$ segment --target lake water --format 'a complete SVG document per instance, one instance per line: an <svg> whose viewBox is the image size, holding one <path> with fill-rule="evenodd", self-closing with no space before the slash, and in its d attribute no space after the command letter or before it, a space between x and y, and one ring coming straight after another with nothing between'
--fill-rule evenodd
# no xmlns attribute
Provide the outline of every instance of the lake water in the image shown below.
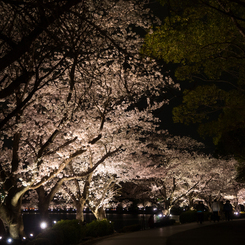
<svg viewBox="0 0 245 245"><path fill-rule="evenodd" d="M113 223L114 221L114 229L117 231L124 227L125 226L136 224L144 224L147 229L148 225L148 220L150 216L150 214L123 214L107 213L107 219L112 221ZM40 215L37 213L23 213L23 218L25 229L26 235L28 236L31 234L36 235L41 232L40 224L42 221ZM52 224L48 224L51 226L56 220L56 222L62 220L71 220L76 218L75 213L50 213L50 219ZM87 213L85 214L84 215L85 221L88 223L95 219L94 215L91 213Z"/></svg>

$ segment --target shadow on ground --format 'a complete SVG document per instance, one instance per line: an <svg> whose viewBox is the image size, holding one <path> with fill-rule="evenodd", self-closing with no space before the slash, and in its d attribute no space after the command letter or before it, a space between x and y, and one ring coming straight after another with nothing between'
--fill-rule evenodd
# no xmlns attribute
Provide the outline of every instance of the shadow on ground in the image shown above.
<svg viewBox="0 0 245 245"><path fill-rule="evenodd" d="M200 227L195 229L189 230L175 234L167 238L167 245L220 245L218 244L226 245L230 244L231 245L235 244L240 245L245 244L245 220L237 220L233 222L225 222L219 223L209 226L202 227L200 223Z"/></svg>

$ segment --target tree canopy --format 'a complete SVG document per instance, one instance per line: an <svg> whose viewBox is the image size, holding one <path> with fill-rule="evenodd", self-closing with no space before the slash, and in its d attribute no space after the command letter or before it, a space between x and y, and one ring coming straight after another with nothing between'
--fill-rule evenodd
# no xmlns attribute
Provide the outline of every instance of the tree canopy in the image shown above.
<svg viewBox="0 0 245 245"><path fill-rule="evenodd" d="M82 219L82 212L85 201L98 218L104 217L103 209L115 193L121 182L137 178L149 178L149 174L154 178L169 173L166 183L166 188L171 189L173 172L167 170L176 170L174 189L177 184L181 190L184 177L184 185L193 186L189 167L194 167L195 161L188 162L191 154L186 151L186 158L181 157L187 148L195 150L199 143L193 145L190 140L169 140L167 144L155 143L153 135L168 134L159 128L159 121L153 113L167 102L162 96L167 86L179 88L169 76L164 75L156 62L139 54L144 40L135 30L145 32L154 24L145 5L149 1L105 0L93 0L81 1L77 0L21 1L0 1L0 92L0 187L1 191L0 218L8 228L11 236L17 239L24 234L21 211L22 201L26 194L30 199L38 194L40 212L47 208L56 193L63 201L67 195L77 209L78 218ZM170 150L168 145L179 148L181 152ZM154 166L163 168L163 172L158 171ZM139 107L143 99L145 106ZM181 172L188 175L182 177ZM158 157L163 152L163 158ZM183 159L188 163L183 164ZM167 195L172 195L169 190Z"/></svg>
<svg viewBox="0 0 245 245"><path fill-rule="evenodd" d="M188 81L195 82L193 88L185 91L183 97L183 103L173 110L174 121L188 124L193 123L199 123L199 133L203 136L209 136L213 137L215 144L221 144L226 151L240 156L244 156L244 122L245 118L244 109L245 104L244 95L244 83L245 73L244 69L245 57L245 2L237 0L193 0L181 1L171 0L169 1L162 0L158 1L164 6L168 15L165 19L163 25L155 27L148 34L146 38L142 53L162 59L167 63L177 64L175 75L179 81L183 80Z"/></svg>
<svg viewBox="0 0 245 245"><path fill-rule="evenodd" d="M166 102L154 103L151 97L163 91L166 84L172 83L170 78L165 78L159 71L156 63L141 58L138 52L144 40L131 27L147 30L152 23L148 15L149 10L144 7L145 3L136 1L63 1L52 0L48 1L0 1L1 24L0 51L0 146L1 150L0 159L0 184L5 194L0 206L0 217L8 228L10 235L14 238L25 235L21 218L21 205L24 194L32 190L38 190L39 197L46 195L46 200L50 200L57 189L66 181L78 179L84 183L86 179L99 165L104 164L111 169L114 162L119 165L124 161L117 156L129 158L129 155L140 149L140 139L148 132L155 131L158 123L151 112ZM148 102L145 108L140 110L135 106L145 94L149 95ZM93 176L93 182L97 179ZM42 205L48 206L48 202Z"/></svg>

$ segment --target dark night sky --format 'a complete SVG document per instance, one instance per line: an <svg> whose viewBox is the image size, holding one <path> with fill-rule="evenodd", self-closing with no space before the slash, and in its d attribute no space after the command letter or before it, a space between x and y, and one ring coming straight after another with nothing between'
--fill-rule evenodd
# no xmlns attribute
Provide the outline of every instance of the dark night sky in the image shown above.
<svg viewBox="0 0 245 245"><path fill-rule="evenodd" d="M181 97L177 97L170 100L169 106L168 104L164 106L157 112L156 116L160 118L161 122L161 127L162 129L166 129L168 130L170 134L174 135L183 136L188 136L198 141L202 142L206 145L207 151L207 152L211 152L214 150L214 146L211 138L208 138L204 140L203 138L199 136L198 131L197 133L198 126L197 124L193 125L187 125L189 126L179 123L173 123L172 116L172 108L180 104L182 100Z"/></svg>

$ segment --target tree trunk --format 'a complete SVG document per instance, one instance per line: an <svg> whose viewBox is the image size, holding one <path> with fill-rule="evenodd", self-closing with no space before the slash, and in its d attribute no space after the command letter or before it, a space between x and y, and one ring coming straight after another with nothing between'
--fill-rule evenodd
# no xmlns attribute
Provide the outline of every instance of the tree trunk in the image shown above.
<svg viewBox="0 0 245 245"><path fill-rule="evenodd" d="M81 201L79 203L79 200L76 204L76 219L81 221L84 222L85 220L84 221L84 216L83 212L84 208L85 200L83 200Z"/></svg>
<svg viewBox="0 0 245 245"><path fill-rule="evenodd" d="M16 207L12 207L13 209L13 219L12 224L10 224L9 228L10 236L15 239L19 239L21 237L25 236L24 230L23 217L21 211L21 209L22 198L20 198L21 200L19 200L18 205Z"/></svg>
<svg viewBox="0 0 245 245"><path fill-rule="evenodd" d="M25 236L24 229L23 219L21 211L21 199L16 206L8 205L8 207L7 207L2 204L0 210L0 217L4 225L8 231L10 236L14 239L18 239Z"/></svg>
<svg viewBox="0 0 245 245"><path fill-rule="evenodd" d="M40 213L41 219L44 221L49 221L49 215L48 210L50 202L49 198L48 198L43 186L42 186L37 189L36 190L38 194L38 209Z"/></svg>
<svg viewBox="0 0 245 245"><path fill-rule="evenodd" d="M23 219L21 211L22 200L23 194L27 191L29 187L23 187L19 188L17 187L18 179L14 174L10 175L5 173L1 167L1 179L3 182L3 186L5 190L8 190L8 194L5 198L4 201L0 206L0 216L3 222L8 229L9 233L12 238L17 240L21 237L25 236L24 231ZM18 154L19 144L21 133L15 133L12 148L12 155L11 170L13 174L17 170L19 165L19 159ZM18 102L18 95L17 100ZM18 118L19 114L17 117Z"/></svg>
<svg viewBox="0 0 245 245"><path fill-rule="evenodd" d="M49 202L47 202L43 200L41 202L39 199L38 208L38 209L40 213L41 219L44 221L49 221L49 219L50 219L48 210L49 206Z"/></svg>
<svg viewBox="0 0 245 245"><path fill-rule="evenodd" d="M66 178L62 178L64 179L59 180L51 190L48 194L47 190L46 192L43 186L41 186L38 188L36 190L38 194L38 208L40 212L42 220L49 221L50 217L49 216L48 209L50 205L50 203L54 196L62 185Z"/></svg>
<svg viewBox="0 0 245 245"><path fill-rule="evenodd" d="M6 232L4 224L2 220L1 219L0 217L0 236L5 236L6 234Z"/></svg>
<svg viewBox="0 0 245 245"><path fill-rule="evenodd" d="M95 216L97 220L101 220L106 219L106 213L104 207L103 206L101 207L97 209L97 207L94 211L93 209L92 211Z"/></svg>

